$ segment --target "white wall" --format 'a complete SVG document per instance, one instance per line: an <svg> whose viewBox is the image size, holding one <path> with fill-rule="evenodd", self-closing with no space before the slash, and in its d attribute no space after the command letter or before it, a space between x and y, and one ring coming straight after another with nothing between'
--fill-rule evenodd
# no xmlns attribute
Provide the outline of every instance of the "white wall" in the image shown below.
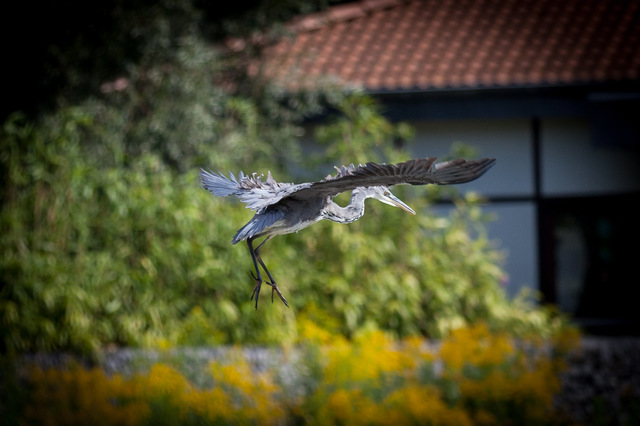
<svg viewBox="0 0 640 426"><path fill-rule="evenodd" d="M636 191L640 190L640 162L637 154L612 142L609 146L593 143L589 122L585 119L567 119L557 118L544 120L542 127L542 191L545 196L573 196L596 195Z"/></svg>
<svg viewBox="0 0 640 426"><path fill-rule="evenodd" d="M441 157L449 155L453 143L464 143L477 149L480 157L492 157L497 159L497 164L478 180L459 186L462 191L476 191L487 197L514 197L525 198L534 196L533 153L530 121L526 119L494 119L492 120L451 120L415 122L416 140L408 146L416 157L436 156ZM495 243L498 248L505 251L506 259L505 269L509 277L504 289L510 296L514 296L525 286L537 292L538 282L538 266L536 216L535 207L533 201L518 201L491 204L485 207L485 212L494 213L498 219L488 225L489 236ZM435 211L445 214L450 207L441 205Z"/></svg>
<svg viewBox="0 0 640 426"><path fill-rule="evenodd" d="M454 143L464 143L477 149L479 157L492 157L497 159L496 165L484 176L476 181L463 185L464 190L474 190L491 197L520 196L533 196L534 187L533 174L533 153L531 143L530 121L526 119L494 119L492 120L458 120L424 121L412 123L416 130L416 140L407 147L418 157L434 156L441 157L450 155L451 147Z"/></svg>

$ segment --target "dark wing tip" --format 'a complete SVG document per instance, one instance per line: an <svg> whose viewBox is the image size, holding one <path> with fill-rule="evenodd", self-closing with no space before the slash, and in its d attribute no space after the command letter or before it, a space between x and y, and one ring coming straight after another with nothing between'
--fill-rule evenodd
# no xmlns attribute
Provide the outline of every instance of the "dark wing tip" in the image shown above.
<svg viewBox="0 0 640 426"><path fill-rule="evenodd" d="M479 160L469 160L459 159L437 163L435 157L427 157L396 164L381 164L370 162L355 168L352 164L348 167L336 168L339 172L334 176L329 176L322 181L314 182L300 189L294 196L301 198L305 198L321 196L333 196L345 191L352 190L358 187L387 186L402 184L420 185L433 184L438 184L442 185L464 183L477 179L495 164L495 159L486 158Z"/></svg>
<svg viewBox="0 0 640 426"><path fill-rule="evenodd" d="M479 160L471 160L457 159L438 163L433 166L432 179L434 184L459 184L472 181L480 177L485 173L496 163L496 159L492 158L484 158Z"/></svg>

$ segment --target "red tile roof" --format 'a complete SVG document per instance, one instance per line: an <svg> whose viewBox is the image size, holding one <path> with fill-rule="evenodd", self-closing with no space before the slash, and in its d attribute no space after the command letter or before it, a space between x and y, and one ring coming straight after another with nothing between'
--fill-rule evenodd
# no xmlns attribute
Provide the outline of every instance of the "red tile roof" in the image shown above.
<svg viewBox="0 0 640 426"><path fill-rule="evenodd" d="M372 91L430 90L447 88L512 87L569 85L619 81L640 81L640 0L629 0L364 0L332 7L324 12L298 18L291 23L293 37L284 39L265 51L267 72L290 83L302 77L334 76Z"/></svg>

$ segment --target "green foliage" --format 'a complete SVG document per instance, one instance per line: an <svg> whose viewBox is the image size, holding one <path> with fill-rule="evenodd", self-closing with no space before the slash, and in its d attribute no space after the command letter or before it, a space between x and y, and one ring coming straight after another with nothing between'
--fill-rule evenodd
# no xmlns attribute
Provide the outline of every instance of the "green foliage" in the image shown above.
<svg viewBox="0 0 640 426"><path fill-rule="evenodd" d="M429 211L429 200L439 194L439 189L396 188L420 215L413 217L398 209L371 203L364 218L348 226L322 222L303 232L274 239L265 251L265 258L292 305L267 304L268 292L263 292L261 308L256 312L248 299L254 282L248 274L251 265L244 246L230 247L229 238L252 215L238 203L212 197L200 188L196 169L181 173L149 149L123 160L97 138L99 147L88 145L85 138L103 131L93 108L61 111L40 127L15 117L5 122L2 133L3 144L2 167L6 176L0 219L5 232L0 243L2 280L0 308L2 348L11 352L63 349L92 353L107 345L154 345L237 343L285 343L297 340L296 315L322 326L325 318L333 318L332 330L350 337L364 330L383 329L402 337L416 333L442 337L454 328L483 319L497 329L548 334L562 324L524 299L510 302L500 288L502 254L492 246L482 225L484 218L476 196L456 197L456 207L449 217L434 217ZM226 114L240 116L225 136L236 133L241 155L258 154L268 144L250 143L254 117L261 118L251 100L229 98ZM394 134L394 126L369 111L360 111L362 123L351 126L342 118L334 126L347 130L353 143L349 153L363 159L356 149L368 149L367 116L379 123L375 144L383 151L384 140ZM225 165L237 158L222 150L219 163ZM367 99L357 109L371 108ZM330 135L334 123L322 130Z"/></svg>
<svg viewBox="0 0 640 426"><path fill-rule="evenodd" d="M230 238L252 215L237 202L215 198L199 187L198 168L271 172L279 180L289 180L286 171L298 167L326 173L327 164L406 160L409 154L393 147L396 140L410 140L412 132L408 124L388 122L372 99L356 92L348 95L335 86L323 85L290 94L261 78L238 73L244 60L219 54L196 36L171 37L171 30L158 38L176 43L159 57L149 54L139 65L131 65L127 77L73 108L63 108L33 123L16 114L5 122L0 132L0 171L3 175L0 252L0 343L4 351L72 350L91 354L108 345L159 346L190 344L243 343L282 344L306 338L299 330L302 323L333 334L352 336L376 328L398 335L444 336L457 327L483 319L496 329L547 335L563 325L562 319L540 309L524 297L511 303L500 288L502 255L487 238L480 199L472 193L461 197L453 188L395 188L395 192L420 213L415 216L370 201L364 218L348 226L321 222L301 233L276 238L265 247L264 257L292 305L268 304L269 291L262 292L261 309L255 312L249 298L253 285L246 247L229 245ZM316 131L316 138L327 148L321 159L302 155L298 142L304 117L322 112L329 105L338 113ZM430 202L445 195L455 200L455 207L448 217L436 217L429 211ZM348 203L348 193L339 200Z"/></svg>
<svg viewBox="0 0 640 426"><path fill-rule="evenodd" d="M327 148L323 155L322 161L334 161L339 163L348 164L352 162L355 164L384 159L389 162L397 162L405 159L406 153L393 149L395 139L410 140L413 136L413 129L405 123L393 124L383 117L378 104L370 97L356 92L351 95L339 100L337 107L340 114L327 125L319 126L315 135L319 143L325 145Z"/></svg>
<svg viewBox="0 0 640 426"><path fill-rule="evenodd" d="M261 331L265 318L278 317L277 311L264 310L264 316L249 315L248 294L239 284L248 278L240 250L229 250L230 230L243 220L244 212L239 208L235 214L222 213L207 193L199 188L196 170L178 175L152 154L140 156L128 168L102 167L82 156L77 143L80 124L87 118L70 115L60 134L48 134L20 129L23 134L10 130L19 126L14 122L8 124L3 138L13 153L29 143L29 150L22 156L14 156L7 165L13 179L9 188L13 196L2 211L2 223L9 229L2 239L2 296L0 312L4 348L17 351L64 348L92 352L107 344L132 345L149 344L160 339L170 339L174 342L209 343L216 341L259 341L270 333ZM198 320L198 306L207 312L207 321L213 321L216 332L199 341L189 329Z"/></svg>
<svg viewBox="0 0 640 426"><path fill-rule="evenodd" d="M327 86L306 90L289 97L280 89L258 78L248 81L239 69L236 60L220 53L195 37L183 37L170 56L166 54L161 64L133 66L128 76L100 96L87 100L81 107L93 120L92 126L86 128L83 140L88 154L116 167L129 166L138 156L151 154L159 156L169 167L185 172L208 164L222 169L236 168L239 163L247 168L270 167L275 171L284 168L287 163L300 160L300 150L297 141L302 132L301 121L306 116L320 113L326 105L325 100L342 97L336 87ZM59 120L55 114L48 119Z"/></svg>
<svg viewBox="0 0 640 426"><path fill-rule="evenodd" d="M500 285L506 278L502 269L503 255L488 238L484 224L490 219L481 211L482 198L472 193L461 196L454 187L395 187L394 192L411 205L419 214L413 218L405 212L370 202L365 217L348 226L321 223L305 231L307 237L287 236L286 246L294 253L305 253L313 259L314 271L305 292L312 293L317 286L324 290L313 299L314 306L319 306L332 317L341 318L343 334L352 335L361 329L373 327L392 331L401 336L419 333L434 337L446 336L452 329L481 320L487 321L496 329L507 330L515 334L542 333L547 335L563 325L563 319L536 306L532 297L524 293L514 301L508 299ZM344 114L316 131L318 139L328 145L327 154L338 162L347 163L348 159L395 162L408 158L408 154L391 147L394 138L412 136L405 123L394 125L379 115L379 107L369 98L357 94L342 101L339 110ZM448 217L437 217L429 209L430 202L445 195L454 199L455 205ZM455 150L468 157L473 154L469 148L456 145ZM299 289L306 280L297 284Z"/></svg>

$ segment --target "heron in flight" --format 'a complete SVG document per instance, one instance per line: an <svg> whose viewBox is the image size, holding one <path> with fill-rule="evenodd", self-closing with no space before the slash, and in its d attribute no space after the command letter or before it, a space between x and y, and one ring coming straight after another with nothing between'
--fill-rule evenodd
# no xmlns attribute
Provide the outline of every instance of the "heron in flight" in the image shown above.
<svg viewBox="0 0 640 426"><path fill-rule="evenodd" d="M252 219L236 233L232 240L232 245L246 240L255 270L251 274L256 283L250 299L255 298L256 310L262 282L272 287L271 298L273 303L274 291L287 307L288 303L262 259L260 252L265 243L276 235L297 232L323 219L339 223L351 223L364 215L365 199L372 198L414 214L413 210L390 192L389 186L401 184L421 185L432 184L444 185L465 183L477 179L495 164L495 159L486 158L475 161L459 159L437 163L435 156L422 159L415 159L393 165L370 163L356 167L352 164L338 168L335 176L330 175L321 181L296 184L276 182L269 171L265 180L255 173L249 176L240 172L238 180L230 171L229 177L202 169L200 174L202 186L216 196L223 197L234 195L256 212ZM349 204L344 208L332 201L335 196L346 191L352 191ZM260 267L267 273L268 281L263 280ZM254 240L266 237L255 249Z"/></svg>

